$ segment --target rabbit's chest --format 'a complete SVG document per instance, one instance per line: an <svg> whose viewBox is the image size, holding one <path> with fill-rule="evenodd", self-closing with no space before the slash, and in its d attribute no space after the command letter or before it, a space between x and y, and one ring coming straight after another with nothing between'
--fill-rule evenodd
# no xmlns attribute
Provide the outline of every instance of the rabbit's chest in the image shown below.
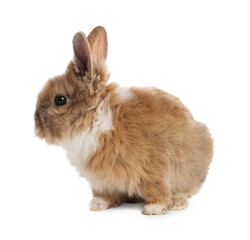
<svg viewBox="0 0 250 240"><path fill-rule="evenodd" d="M83 171L83 167L85 164L91 157L95 152L97 148L99 143L99 139L101 135L109 131L113 128L113 115L110 106L105 102L108 100L103 100L98 106L91 125L83 131L73 137L62 142L63 148L67 151L67 156L71 164L76 167L79 172Z"/></svg>
<svg viewBox="0 0 250 240"><path fill-rule="evenodd" d="M100 133L96 127L91 128L87 130L76 136L72 139L68 141L65 141L62 146L65 149L67 153L67 157L72 165L78 169L79 173L81 168L82 170L85 163L86 162L87 162L90 157L95 151L98 145Z"/></svg>

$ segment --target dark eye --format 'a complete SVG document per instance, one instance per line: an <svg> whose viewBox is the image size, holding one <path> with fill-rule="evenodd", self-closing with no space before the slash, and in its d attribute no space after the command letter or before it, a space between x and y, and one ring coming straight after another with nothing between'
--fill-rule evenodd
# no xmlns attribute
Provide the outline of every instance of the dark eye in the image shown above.
<svg viewBox="0 0 250 240"><path fill-rule="evenodd" d="M66 104L67 102L67 100L65 96L59 95L60 96L56 96L54 100L56 106L61 106Z"/></svg>

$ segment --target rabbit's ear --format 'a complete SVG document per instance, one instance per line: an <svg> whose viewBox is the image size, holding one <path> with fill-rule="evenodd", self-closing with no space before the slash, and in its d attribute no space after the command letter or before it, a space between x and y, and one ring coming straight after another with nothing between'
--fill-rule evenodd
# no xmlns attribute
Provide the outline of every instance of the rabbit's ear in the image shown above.
<svg viewBox="0 0 250 240"><path fill-rule="evenodd" d="M106 61L107 55L108 42L107 41L107 34L105 29L101 26L98 26L92 30L88 37L88 40L89 42L92 55L94 61L98 64Z"/></svg>
<svg viewBox="0 0 250 240"><path fill-rule="evenodd" d="M86 72L90 72L88 73L92 74L92 60L90 48L88 40L84 33L80 32L79 32L75 34L73 38L73 46L75 58L75 67L76 71L78 71L83 75L85 75Z"/></svg>

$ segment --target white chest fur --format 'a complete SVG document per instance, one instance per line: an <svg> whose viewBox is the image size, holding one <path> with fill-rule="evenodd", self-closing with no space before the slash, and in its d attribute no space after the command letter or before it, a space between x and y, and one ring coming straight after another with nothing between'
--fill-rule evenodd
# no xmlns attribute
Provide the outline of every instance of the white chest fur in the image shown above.
<svg viewBox="0 0 250 240"><path fill-rule="evenodd" d="M82 171L85 163L91 156L96 150L98 145L100 135L112 129L113 115L112 111L109 105L108 100L103 100L97 108L95 116L92 125L82 132L72 138L67 140L62 143L63 148L66 150L68 159L73 166L75 166L82 176Z"/></svg>

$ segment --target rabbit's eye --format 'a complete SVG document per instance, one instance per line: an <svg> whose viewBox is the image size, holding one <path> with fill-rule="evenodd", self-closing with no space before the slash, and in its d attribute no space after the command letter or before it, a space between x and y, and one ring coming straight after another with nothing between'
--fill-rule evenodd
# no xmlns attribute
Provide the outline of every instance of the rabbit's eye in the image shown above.
<svg viewBox="0 0 250 240"><path fill-rule="evenodd" d="M67 98L65 96L59 95L60 96L56 96L54 100L56 106L61 106L66 104L67 102Z"/></svg>

